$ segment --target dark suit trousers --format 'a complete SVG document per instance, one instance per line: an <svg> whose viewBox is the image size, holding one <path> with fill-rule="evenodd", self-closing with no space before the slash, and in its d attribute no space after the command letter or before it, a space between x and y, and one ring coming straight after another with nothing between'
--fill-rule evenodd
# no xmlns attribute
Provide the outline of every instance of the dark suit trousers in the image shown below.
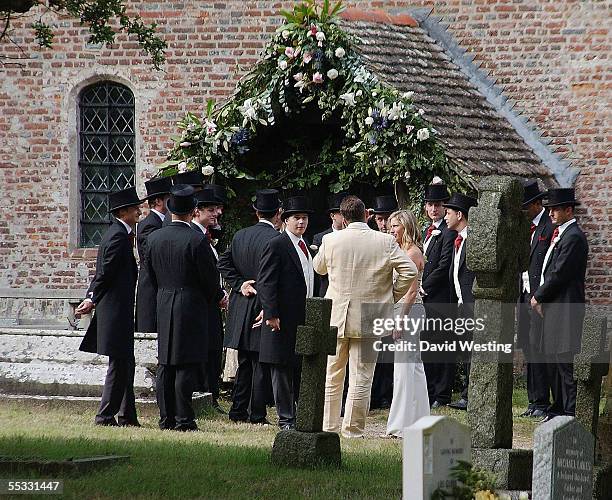
<svg viewBox="0 0 612 500"><path fill-rule="evenodd" d="M244 421L249 420L254 423L261 422L265 420L267 414L266 405L267 395L270 390L269 375L267 366L260 364L258 360L259 356L258 352L238 349L238 366L232 396L232 406L229 412L229 419L236 421Z"/></svg>
<svg viewBox="0 0 612 500"><path fill-rule="evenodd" d="M294 426L296 412L295 407L294 376L296 369L292 366L281 365L275 364L266 364L269 368L272 382L272 386L276 408L279 419L278 424L281 426L289 424Z"/></svg>
<svg viewBox="0 0 612 500"><path fill-rule="evenodd" d="M109 363L101 399L99 411L95 418L96 423L104 424L113 421L116 414L118 414L118 423L121 425L138 423L135 404L135 398L133 386L135 369L135 361L134 357L128 358L123 358L109 357Z"/></svg>
<svg viewBox="0 0 612 500"><path fill-rule="evenodd" d="M451 401L456 367L455 363L433 362L425 362L424 367L426 378L430 405L437 401L441 404L449 404Z"/></svg>
<svg viewBox="0 0 612 500"><path fill-rule="evenodd" d="M391 404L393 395L393 375L394 367L393 360L392 353L387 351L381 351L378 356L377 362L375 368L372 384L370 408L374 409ZM393 344L392 336L386 336L380 340L385 344Z"/></svg>
<svg viewBox="0 0 612 500"><path fill-rule="evenodd" d="M547 365L553 401L552 405L548 408L547 413L554 416L558 415L575 416L575 412L577 388L577 384L573 376L573 354L569 353L565 353L556 355L556 363L550 363Z"/></svg>
<svg viewBox="0 0 612 500"><path fill-rule="evenodd" d="M157 401L160 412L159 428L164 429L171 429L184 430L197 428L194 411L192 405L192 394L198 383L200 364L169 365L160 364L157 368L156 387Z"/></svg>

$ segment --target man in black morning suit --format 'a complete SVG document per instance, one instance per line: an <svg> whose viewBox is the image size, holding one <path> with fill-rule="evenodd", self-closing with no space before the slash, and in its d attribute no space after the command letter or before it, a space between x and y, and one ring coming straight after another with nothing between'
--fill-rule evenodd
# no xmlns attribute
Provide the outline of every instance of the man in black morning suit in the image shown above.
<svg viewBox="0 0 612 500"><path fill-rule="evenodd" d="M458 233L454 241L454 248L449 271L449 280L452 303L457 304L456 313L456 318L465 320L474 317L474 305L475 301L472 289L476 274L469 270L466 264L466 259L468 239L468 220L469 208L477 206L477 199L455 192L443 206L447 209L445 218L448 228ZM459 400L449 406L456 409L467 410L468 402L468 392L470 369L470 354L458 352L457 358L462 361L465 372L463 389ZM471 332L462 332L460 336L457 331L454 340L471 340Z"/></svg>
<svg viewBox="0 0 612 500"><path fill-rule="evenodd" d="M523 211L530 222L530 255L528 268L522 273L519 282L520 292L518 302L517 343L524 353L527 363L527 387L529 406L520 416L527 417L544 417L550 404L550 386L547 367L541 353L541 317L531 310L531 297L539 287L544 259L551 242L553 227L550 217L542 205L542 199L546 193L540 192L537 181L530 181L524 186Z"/></svg>
<svg viewBox="0 0 612 500"><path fill-rule="evenodd" d="M204 181L204 176L201 171L194 170L190 170L184 172L178 173L169 177L173 185L188 185L192 187L196 193L203 189ZM172 221L172 217L167 217L163 222L163 226L169 225Z"/></svg>
<svg viewBox="0 0 612 500"><path fill-rule="evenodd" d="M193 187L186 185L176 185L172 187L168 208L172 214L172 222L149 236L146 263L152 283L157 292L158 357L156 392L160 413L159 428L183 431L197 430L192 403L192 394L198 383L199 366L206 360L208 347L208 310L210 302L219 302L223 296L219 283L219 277L212 252L204 234L196 232L190 224L196 204Z"/></svg>
<svg viewBox="0 0 612 500"><path fill-rule="evenodd" d="M208 390L212 396L212 405L219 413L224 413L218 402L223 349L223 323L221 310L227 308L227 298L224 291L224 296L220 303L210 302L208 312L208 343L207 359L202 368L202 390ZM218 206L219 202L212 187L206 184L201 191L195 193L197 204L191 224L194 229L205 236L215 260L215 265L218 260L218 255L212 243L212 237L210 228L217 225ZM220 281L221 290L224 289Z"/></svg>
<svg viewBox="0 0 612 500"><path fill-rule="evenodd" d="M425 211L431 223L425 230L423 251L426 258L423 272L421 293L427 318L439 318L444 319L452 316L450 309L451 295L449 276L449 270L453 258L454 242L457 236L457 232L448 228L444 219L445 209L442 205L450 198L446 185L438 183L427 186L425 192ZM435 353L422 352L430 405L434 408L449 404L451 400L455 369L455 364ZM422 332L423 340L442 343L445 339L441 331Z"/></svg>
<svg viewBox="0 0 612 500"><path fill-rule="evenodd" d="M324 231L316 234L313 237L311 248L315 254L321 245L323 236L330 233L341 230L343 229L344 219L340 212L340 204L345 197L348 196L348 192L341 192L331 196L329 200L329 207L327 211L331 220L331 226ZM315 276L315 296L320 297L324 297L329 284L327 275L321 276L317 274Z"/></svg>
<svg viewBox="0 0 612 500"><path fill-rule="evenodd" d="M259 361L261 326L252 327L259 322L258 317L262 309L256 281L263 250L268 241L280 235L276 229L281 226L279 192L273 189L258 190L253 205L258 221L255 225L240 230L235 234L229 247L219 258L218 268L225 281L231 288L226 326L225 347L238 350L238 366L232 396L232 403L228 419L237 422L266 423L266 396L270 391L269 371Z"/></svg>
<svg viewBox="0 0 612 500"><path fill-rule="evenodd" d="M157 332L156 323L155 292L152 287L144 262L147 251L147 239L152 232L160 229L168 214L166 205L172 185L169 177L145 181L145 187L147 191L147 200L150 212L136 227L136 239L140 265L136 298L136 332Z"/></svg>
<svg viewBox="0 0 612 500"><path fill-rule="evenodd" d="M575 416L577 384L573 376L573 358L580 350L585 309L585 289L584 285L588 254L588 243L585 235L576 222L574 210L579 203L575 198L574 190L570 188L549 189L544 206L548 207L552 223L555 227L549 248L545 256L540 283L531 300L532 308L543 318L541 348L550 369L549 376L552 390L553 404L548 409L545 421L560 415Z"/></svg>
<svg viewBox="0 0 612 500"><path fill-rule="evenodd" d="M109 195L109 207L114 219L101 241L98 250L95 276L89 288L85 299L76 310L76 315L87 314L95 308L95 312L80 347L81 351L90 352L108 356L109 362L99 409L94 422L99 425L121 426L139 426L137 418L133 385L135 368L134 349L134 313L135 291L138 270L133 250L135 226L141 214L139 206L142 201L138 198L135 188L129 188ZM114 418L118 413L118 421Z"/></svg>
<svg viewBox="0 0 612 500"><path fill-rule="evenodd" d="M257 279L257 290L263 309L263 321L260 348L260 362L267 364L270 370L274 398L279 420L279 426L285 430L295 428L295 402L298 396L300 379L300 360L295 352L296 335L298 325L304 324L306 298L314 295L314 272L311 256L302 237L308 225L308 216L311 212L306 198L301 195L287 199L282 216L287 229L280 235L268 241L263 251Z"/></svg>

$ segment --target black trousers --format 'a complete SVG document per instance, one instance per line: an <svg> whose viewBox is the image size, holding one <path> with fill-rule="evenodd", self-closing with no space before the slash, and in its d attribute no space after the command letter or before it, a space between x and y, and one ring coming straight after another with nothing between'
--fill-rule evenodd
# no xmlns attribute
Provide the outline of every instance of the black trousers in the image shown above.
<svg viewBox="0 0 612 500"><path fill-rule="evenodd" d="M181 430L198 429L195 420L195 415L192 405L192 395L198 383L200 363L173 365L166 365L160 364L157 368L156 387L157 401L160 412L159 428L164 429L172 429Z"/></svg>
<svg viewBox="0 0 612 500"><path fill-rule="evenodd" d="M546 410L550 405L550 387L549 376L550 368L543 362L533 362L539 358L532 352L527 359L528 360L526 369L527 375L527 388L529 404L530 409Z"/></svg>
<svg viewBox="0 0 612 500"><path fill-rule="evenodd" d="M577 383L574 379L573 374L573 354L569 353L556 355L556 363L551 363L547 364L553 402L546 412L552 416L562 415L569 416L575 416L576 399L577 389Z"/></svg>
<svg viewBox="0 0 612 500"><path fill-rule="evenodd" d="M441 404L450 404L452 397L452 392L456 368L456 363L430 362L426 362L424 366L426 377L430 405L437 401Z"/></svg>
<svg viewBox="0 0 612 500"><path fill-rule="evenodd" d="M232 405L229 412L229 419L236 421L245 421L249 420L254 423L263 422L266 418L267 412L266 407L267 395L271 390L271 386L269 370L267 366L259 363L259 352L243 350L238 349L238 368L234 384L232 396Z"/></svg>
<svg viewBox="0 0 612 500"><path fill-rule="evenodd" d="M299 377L297 377L297 384L295 375L297 371L296 367L276 364L266 364L270 372L275 404L278 416L278 425L282 427L284 425L294 425L296 413L296 392L299 392L299 388L295 387L299 382Z"/></svg>
<svg viewBox="0 0 612 500"><path fill-rule="evenodd" d="M379 352L373 378L371 393L370 409L375 409L390 405L393 397L393 376L394 370L393 353L387 350ZM380 339L385 344L391 344L394 342L392 336L386 336Z"/></svg>
<svg viewBox="0 0 612 500"><path fill-rule="evenodd" d="M135 360L133 356L129 358L110 357L99 409L94 421L100 424L107 424L115 421L115 415L118 415L118 423L121 425L133 425L138 424L135 403L135 398L133 385L134 381L135 365Z"/></svg>

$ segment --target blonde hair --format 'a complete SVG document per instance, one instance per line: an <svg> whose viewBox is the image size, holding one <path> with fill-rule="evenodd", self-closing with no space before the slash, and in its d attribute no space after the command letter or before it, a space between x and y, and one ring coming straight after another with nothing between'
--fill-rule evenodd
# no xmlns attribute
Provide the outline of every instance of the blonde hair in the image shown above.
<svg viewBox="0 0 612 500"><path fill-rule="evenodd" d="M414 243L420 250L422 247L422 238L421 229L416 217L410 210L399 210L392 213L389 217L389 222L392 219L397 219L404 229L400 246L405 250L408 250Z"/></svg>

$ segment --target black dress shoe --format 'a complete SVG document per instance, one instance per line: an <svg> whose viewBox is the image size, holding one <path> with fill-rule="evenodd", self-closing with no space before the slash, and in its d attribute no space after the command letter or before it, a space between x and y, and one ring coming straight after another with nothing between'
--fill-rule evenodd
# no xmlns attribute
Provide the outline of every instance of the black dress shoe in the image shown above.
<svg viewBox="0 0 612 500"><path fill-rule="evenodd" d="M181 432L194 432L199 431L197 424L193 423L191 424L180 424L175 426L174 430Z"/></svg>
<svg viewBox="0 0 612 500"><path fill-rule="evenodd" d="M441 403L437 400L433 402L430 408L432 410L443 407L448 405Z"/></svg>
<svg viewBox="0 0 612 500"><path fill-rule="evenodd" d="M532 416L534 410L535 409L529 408L521 414L518 416L523 417L528 417Z"/></svg>
<svg viewBox="0 0 612 500"><path fill-rule="evenodd" d="M555 415L548 415L548 414L537 423L543 424L541 423L544 423L548 422L557 416Z"/></svg>
<svg viewBox="0 0 612 500"><path fill-rule="evenodd" d="M543 410L538 409L534 409L530 415L529 416L533 418L541 418L545 416L546 416L546 412Z"/></svg>
<svg viewBox="0 0 612 500"><path fill-rule="evenodd" d="M451 408L466 411L468 406L468 402L466 399L462 398L461 399L455 402L448 405Z"/></svg>
<svg viewBox="0 0 612 500"><path fill-rule="evenodd" d="M109 426L116 427L120 425L117 422L113 417L112 419L102 420L97 420L95 421L95 425L102 426Z"/></svg>

